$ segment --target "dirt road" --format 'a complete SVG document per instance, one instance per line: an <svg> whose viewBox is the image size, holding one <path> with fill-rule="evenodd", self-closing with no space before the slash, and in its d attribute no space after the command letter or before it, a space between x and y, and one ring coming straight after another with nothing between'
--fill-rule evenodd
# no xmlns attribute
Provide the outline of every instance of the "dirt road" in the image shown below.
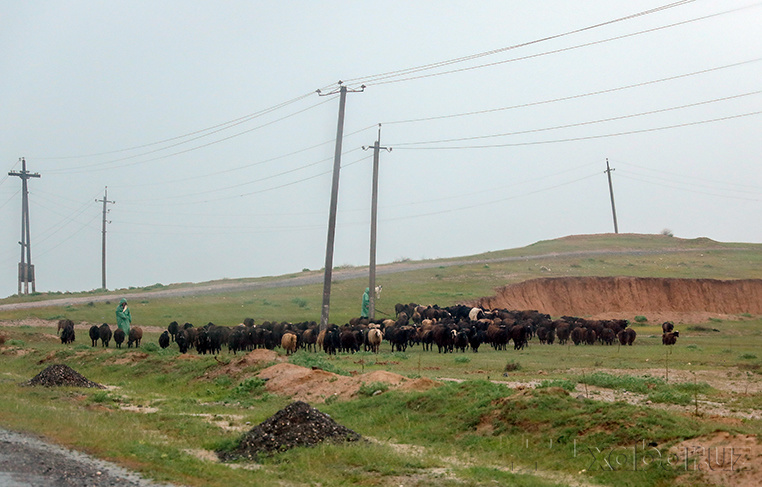
<svg viewBox="0 0 762 487"><path fill-rule="evenodd" d="M620 250L604 250L555 253L526 256L519 256L490 259L470 259L447 261L404 262L388 264L378 266L376 272L377 276L424 269L465 265L479 265L506 262L538 260L559 257L587 257L605 255L644 255L670 253L703 252L707 250L675 249L662 249L650 251ZM126 294L132 299L142 299L217 294L271 288L311 285L323 282L324 274L310 273L310 275L280 278L263 282L241 282L221 283L217 282L206 285L134 293ZM110 293L79 297L69 297L22 303L0 304L0 311L84 304L91 302L104 302L126 295L123 293ZM345 269L334 269L331 280L340 281L361 278L369 275L367 266Z"/></svg>

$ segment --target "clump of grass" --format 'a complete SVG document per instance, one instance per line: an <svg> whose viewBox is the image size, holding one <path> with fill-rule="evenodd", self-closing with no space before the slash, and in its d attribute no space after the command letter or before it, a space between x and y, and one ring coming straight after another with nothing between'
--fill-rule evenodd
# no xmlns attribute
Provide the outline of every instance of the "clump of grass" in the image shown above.
<svg viewBox="0 0 762 487"><path fill-rule="evenodd" d="M470 362L472 360L468 357L464 356L458 356L453 360L458 364L465 364Z"/></svg>
<svg viewBox="0 0 762 487"><path fill-rule="evenodd" d="M265 389L265 382L263 379L251 377L245 379L232 389L232 394L236 396L247 396L251 395L258 396L264 393Z"/></svg>
<svg viewBox="0 0 762 487"><path fill-rule="evenodd" d="M8 341L8 346L24 347L27 345L26 344L23 340L17 339L12 339Z"/></svg>
<svg viewBox="0 0 762 487"><path fill-rule="evenodd" d="M648 318L642 315L638 315L634 317L634 321L637 323L644 323L648 322Z"/></svg>
<svg viewBox="0 0 762 487"><path fill-rule="evenodd" d="M151 353L157 352L162 349L156 344L151 342L146 344L142 346L142 348L144 352Z"/></svg>
<svg viewBox="0 0 762 487"><path fill-rule="evenodd" d="M511 362L507 362L504 368L504 372L509 372L521 370L521 364L517 362L513 361L509 361Z"/></svg>
<svg viewBox="0 0 762 487"><path fill-rule="evenodd" d="M363 382L358 390L358 395L368 397L375 395L385 392L389 389L389 384L382 382L375 382L368 384Z"/></svg>
<svg viewBox="0 0 762 487"><path fill-rule="evenodd" d="M313 354L302 351L300 351L290 356L289 362L293 364L309 368L318 368L328 372L330 372L342 375L349 375L348 373L340 369L328 360L324 354Z"/></svg>
<svg viewBox="0 0 762 487"><path fill-rule="evenodd" d="M543 380L540 384L536 386L536 389L540 389L554 387L559 387L565 390L570 391L574 391L576 388L576 384L570 380L566 379L551 379L549 380Z"/></svg>
<svg viewBox="0 0 762 487"><path fill-rule="evenodd" d="M300 308L306 308L308 304L306 299L298 297L296 297L292 299L292 303L296 305Z"/></svg>
<svg viewBox="0 0 762 487"><path fill-rule="evenodd" d="M746 353L741 355L740 355L739 359L746 360L753 360L757 358L758 357L754 354L750 353Z"/></svg>
<svg viewBox="0 0 762 487"><path fill-rule="evenodd" d="M612 389L629 391L648 395L648 399L653 402L686 405L691 403L694 395L699 393L706 394L711 388L707 383L703 382L692 383L692 382L670 384L660 378L648 376L637 377L633 376L617 376L610 374L597 372L580 378L579 382Z"/></svg>

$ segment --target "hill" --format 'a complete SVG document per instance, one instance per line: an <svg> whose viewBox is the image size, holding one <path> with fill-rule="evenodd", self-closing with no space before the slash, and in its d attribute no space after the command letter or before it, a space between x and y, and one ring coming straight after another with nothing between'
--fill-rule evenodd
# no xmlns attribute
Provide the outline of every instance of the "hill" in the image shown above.
<svg viewBox="0 0 762 487"><path fill-rule="evenodd" d="M493 296L503 287L539 278L610 277L706 279L762 279L762 244L716 242L708 238L686 239L661 235L601 234L572 236L538 242L523 248L496 251L467 257L416 261L405 260L377 266L377 282L385 287L377 305L378 317L392 316L396 302L447 305ZM154 285L149 288L75 294L52 294L0 300L0 319L13 319L32 316L47 318L57 315L41 308L60 307L67 317L95 322L113 320L112 302L119 296L128 296L138 306L140 320L145 324L166 325L167 317L192 322L238 323L245 317L263 320L316 320L320 317L323 272L307 271L278 277L216 281L193 284ZM343 267L334 269L331 303L331 322L342 322L358 314L361 293L367 285L368 267ZM526 307L537 309L537 300L526 300ZM541 300L550 299L546 293Z"/></svg>

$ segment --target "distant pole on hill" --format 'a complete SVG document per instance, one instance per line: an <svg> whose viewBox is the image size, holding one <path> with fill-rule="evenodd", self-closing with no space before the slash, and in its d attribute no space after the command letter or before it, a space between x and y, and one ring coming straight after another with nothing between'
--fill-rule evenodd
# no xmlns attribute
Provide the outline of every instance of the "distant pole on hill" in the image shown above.
<svg viewBox="0 0 762 487"><path fill-rule="evenodd" d="M607 168L605 172L607 173L611 204L613 217L614 227L615 234L618 234L618 228L616 212L614 200L613 186L612 183L611 173L614 169L610 169L608 157L606 163Z"/></svg>

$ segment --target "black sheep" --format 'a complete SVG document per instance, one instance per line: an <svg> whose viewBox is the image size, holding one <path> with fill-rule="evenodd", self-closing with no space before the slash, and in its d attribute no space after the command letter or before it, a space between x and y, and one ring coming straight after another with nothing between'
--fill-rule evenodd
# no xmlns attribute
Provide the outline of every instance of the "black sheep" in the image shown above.
<svg viewBox="0 0 762 487"><path fill-rule="evenodd" d="M61 343L64 344L73 343L75 340L75 333L73 324L68 324L61 330Z"/></svg>
<svg viewBox="0 0 762 487"><path fill-rule="evenodd" d="M176 338L176 342L179 348L180 353L187 354L189 344L188 343L188 337L186 329L182 329L177 332Z"/></svg>
<svg viewBox="0 0 762 487"><path fill-rule="evenodd" d="M108 324L104 323L99 327L99 336L102 342L102 346L107 347L109 346L109 343L112 337L112 332Z"/></svg>
<svg viewBox="0 0 762 487"><path fill-rule="evenodd" d="M121 348L121 346L125 339L125 333L122 329L118 328L113 332L113 337L117 348Z"/></svg>
<svg viewBox="0 0 762 487"><path fill-rule="evenodd" d="M172 321L168 326L168 333L171 337L171 341L175 341L176 340L176 336L179 329L179 325L177 321Z"/></svg>
<svg viewBox="0 0 762 487"><path fill-rule="evenodd" d="M169 346L170 342L170 336L169 332L166 330L160 335L159 340L159 344L162 349L166 349Z"/></svg>
<svg viewBox="0 0 762 487"><path fill-rule="evenodd" d="M89 330L89 335L91 339L92 343L92 347L96 347L98 341L100 337L99 332L99 327L96 325L92 325Z"/></svg>

